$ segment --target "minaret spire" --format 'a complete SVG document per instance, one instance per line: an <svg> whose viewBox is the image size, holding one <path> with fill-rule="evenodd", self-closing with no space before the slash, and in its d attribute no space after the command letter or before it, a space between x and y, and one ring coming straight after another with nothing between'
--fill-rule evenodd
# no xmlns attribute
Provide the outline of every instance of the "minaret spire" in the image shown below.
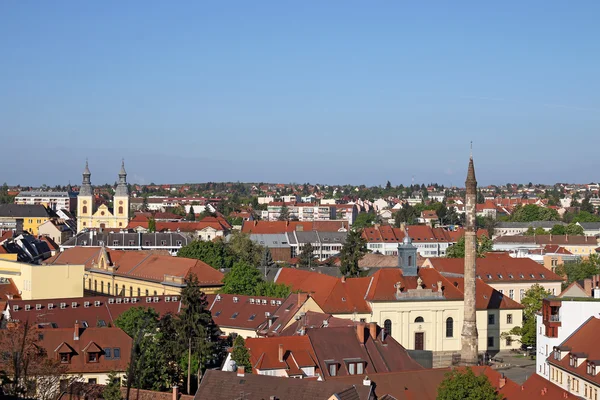
<svg viewBox="0 0 600 400"><path fill-rule="evenodd" d="M472 151L472 142L466 182L466 211L465 238L464 279L464 321L461 336L461 362L465 365L478 365L478 335L476 321L476 230L476 200L477 184L475 173Z"/></svg>

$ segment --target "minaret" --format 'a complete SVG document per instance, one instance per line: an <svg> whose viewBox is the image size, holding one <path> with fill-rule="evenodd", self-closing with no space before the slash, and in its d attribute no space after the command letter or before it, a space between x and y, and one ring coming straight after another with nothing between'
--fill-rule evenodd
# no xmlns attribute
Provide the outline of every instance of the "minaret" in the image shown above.
<svg viewBox="0 0 600 400"><path fill-rule="evenodd" d="M91 183L91 173L89 169L87 159L86 164L82 176L83 176L82 183L77 199L77 226L78 232L84 229L92 227L92 219L91 219L93 212L93 195Z"/></svg>
<svg viewBox="0 0 600 400"><path fill-rule="evenodd" d="M115 228L124 228L127 226L129 219L129 193L126 179L127 175L124 165L124 161L123 159L120 171L118 175L119 179L115 192L113 203L114 205L113 214L115 218Z"/></svg>
<svg viewBox="0 0 600 400"><path fill-rule="evenodd" d="M476 210L477 182L475 176L473 158L471 153L466 182L466 209L464 275L464 319L461 340L462 347L461 352L461 364L469 366L478 364L478 335L476 323L476 248L476 230L475 226L476 216Z"/></svg>

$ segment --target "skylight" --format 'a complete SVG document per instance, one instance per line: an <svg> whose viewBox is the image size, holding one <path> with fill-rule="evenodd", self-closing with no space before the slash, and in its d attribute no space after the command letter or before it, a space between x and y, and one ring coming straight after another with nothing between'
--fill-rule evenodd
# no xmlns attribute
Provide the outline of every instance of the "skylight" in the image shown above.
<svg viewBox="0 0 600 400"><path fill-rule="evenodd" d="M236 312L231 316L231 319L235 319L239 314L240 313Z"/></svg>
<svg viewBox="0 0 600 400"><path fill-rule="evenodd" d="M247 320L252 321L255 319L256 315L257 314L252 314L249 318L249 319Z"/></svg>

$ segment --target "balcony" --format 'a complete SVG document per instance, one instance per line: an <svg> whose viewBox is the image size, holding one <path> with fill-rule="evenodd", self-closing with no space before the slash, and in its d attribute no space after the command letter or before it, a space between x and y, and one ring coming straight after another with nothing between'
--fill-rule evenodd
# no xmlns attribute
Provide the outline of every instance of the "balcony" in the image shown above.
<svg viewBox="0 0 600 400"><path fill-rule="evenodd" d="M547 319L551 322L560 322L560 315L558 314L552 314L554 315L549 315L549 319Z"/></svg>

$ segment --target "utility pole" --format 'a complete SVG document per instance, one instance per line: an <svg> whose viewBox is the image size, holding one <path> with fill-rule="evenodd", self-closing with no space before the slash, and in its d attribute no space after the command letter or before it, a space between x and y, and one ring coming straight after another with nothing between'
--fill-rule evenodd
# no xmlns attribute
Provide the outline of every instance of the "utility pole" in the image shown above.
<svg viewBox="0 0 600 400"><path fill-rule="evenodd" d="M191 346L192 340L190 335L189 341L188 352L188 365L187 384L187 392L189 396L191 389Z"/></svg>

